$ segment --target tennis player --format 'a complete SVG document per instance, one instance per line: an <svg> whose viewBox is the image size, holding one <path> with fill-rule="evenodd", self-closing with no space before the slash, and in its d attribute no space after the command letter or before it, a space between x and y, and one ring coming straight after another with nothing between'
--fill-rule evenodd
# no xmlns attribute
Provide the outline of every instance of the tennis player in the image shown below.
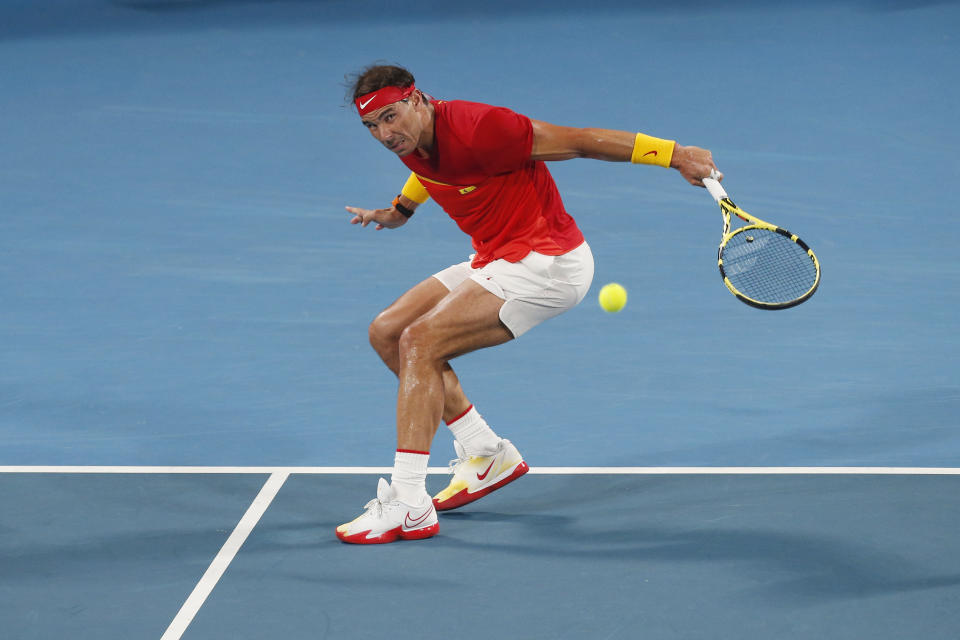
<svg viewBox="0 0 960 640"><path fill-rule="evenodd" d="M461 507L522 476L529 469L515 446L495 433L467 397L448 361L458 356L515 339L542 322L579 304L590 288L594 270L592 253L574 219L567 212L545 162L584 158L672 167L695 186L715 168L710 151L636 133L590 128L569 128L534 120L506 108L458 100L436 100L416 88L413 74L398 66L371 66L360 72L352 86L352 100L364 125L375 139L399 157L412 174L390 206L377 209L346 207L352 224L393 229L406 224L418 206L432 197L471 239L474 252L467 261L450 266L414 286L375 318L369 328L370 343L388 368L398 376L397 447L390 484L381 477L376 495L359 517L336 528L337 537L346 542L366 544L432 537L440 529L436 512ZM431 499L425 487L430 447L441 418L453 434L457 458L450 485Z"/></svg>

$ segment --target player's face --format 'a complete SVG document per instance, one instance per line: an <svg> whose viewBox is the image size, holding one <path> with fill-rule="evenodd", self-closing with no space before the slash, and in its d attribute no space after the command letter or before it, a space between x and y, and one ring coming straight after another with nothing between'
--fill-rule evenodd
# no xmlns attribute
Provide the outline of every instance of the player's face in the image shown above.
<svg viewBox="0 0 960 640"><path fill-rule="evenodd" d="M383 107L363 117L362 121L373 136L387 148L401 157L413 152L417 147L424 127L414 105L407 101L400 101Z"/></svg>

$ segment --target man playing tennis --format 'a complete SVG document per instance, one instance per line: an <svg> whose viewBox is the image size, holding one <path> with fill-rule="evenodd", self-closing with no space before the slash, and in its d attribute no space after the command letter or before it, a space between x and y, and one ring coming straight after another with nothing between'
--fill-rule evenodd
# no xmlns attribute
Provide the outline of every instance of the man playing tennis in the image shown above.
<svg viewBox="0 0 960 640"><path fill-rule="evenodd" d="M399 379L397 410L397 450L390 484L380 478L376 498L368 503L363 514L335 530L344 542L366 544L431 537L439 530L436 512L459 507L490 493L526 473L529 468L514 445L492 430L465 395L449 362L457 356L510 341L540 323L580 303L590 287L594 270L592 253L576 223L566 211L545 162L582 158L650 164L676 168L689 183L697 185L716 168L709 151L635 133L589 128L568 128L534 120L505 108L470 102L435 100L416 88L412 73L396 66L371 66L361 72L352 86L352 97L362 121L374 138L399 157L412 174L391 206L374 210L346 206L353 224L375 224L377 229L400 227L409 220L417 206L432 197L472 240L474 252L469 261L450 266L413 287L376 317L369 329L370 344ZM458 459L450 485L431 500L425 487L430 446L442 418L454 435Z"/></svg>

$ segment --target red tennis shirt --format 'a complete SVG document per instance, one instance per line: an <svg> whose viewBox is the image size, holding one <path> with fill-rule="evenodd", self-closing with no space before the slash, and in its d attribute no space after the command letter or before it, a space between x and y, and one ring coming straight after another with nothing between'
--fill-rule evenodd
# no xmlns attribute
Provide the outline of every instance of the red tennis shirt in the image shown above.
<svg viewBox="0 0 960 640"><path fill-rule="evenodd" d="M435 101L434 147L429 158L421 158L416 151L401 159L416 174L430 195L471 239L476 253L471 265L476 269L496 259L518 262L532 250L547 255L561 255L583 244L584 237L571 216L566 212L554 181L544 162L530 160L533 141L533 127L529 118L505 108L463 101Z"/></svg>

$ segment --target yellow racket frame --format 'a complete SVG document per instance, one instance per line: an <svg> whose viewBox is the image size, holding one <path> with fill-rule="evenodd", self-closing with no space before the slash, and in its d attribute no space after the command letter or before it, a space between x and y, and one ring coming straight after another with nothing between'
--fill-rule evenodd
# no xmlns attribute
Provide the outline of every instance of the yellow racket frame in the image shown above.
<svg viewBox="0 0 960 640"><path fill-rule="evenodd" d="M818 258L810 247L795 234L782 228L752 216L734 204L720 184L715 174L711 177L703 180L705 186L720 206L723 218L723 232L718 251L718 267L725 286L736 298L753 307L766 310L777 310L789 308L798 305L807 300L815 293L819 286L821 278L821 268ZM815 269L815 277L812 286L802 295L792 300L774 303L756 300L737 290L725 273L723 261L723 251L729 241L738 234L756 229L771 231L790 239L803 249L811 260ZM731 232L731 214L735 215L748 224Z"/></svg>

